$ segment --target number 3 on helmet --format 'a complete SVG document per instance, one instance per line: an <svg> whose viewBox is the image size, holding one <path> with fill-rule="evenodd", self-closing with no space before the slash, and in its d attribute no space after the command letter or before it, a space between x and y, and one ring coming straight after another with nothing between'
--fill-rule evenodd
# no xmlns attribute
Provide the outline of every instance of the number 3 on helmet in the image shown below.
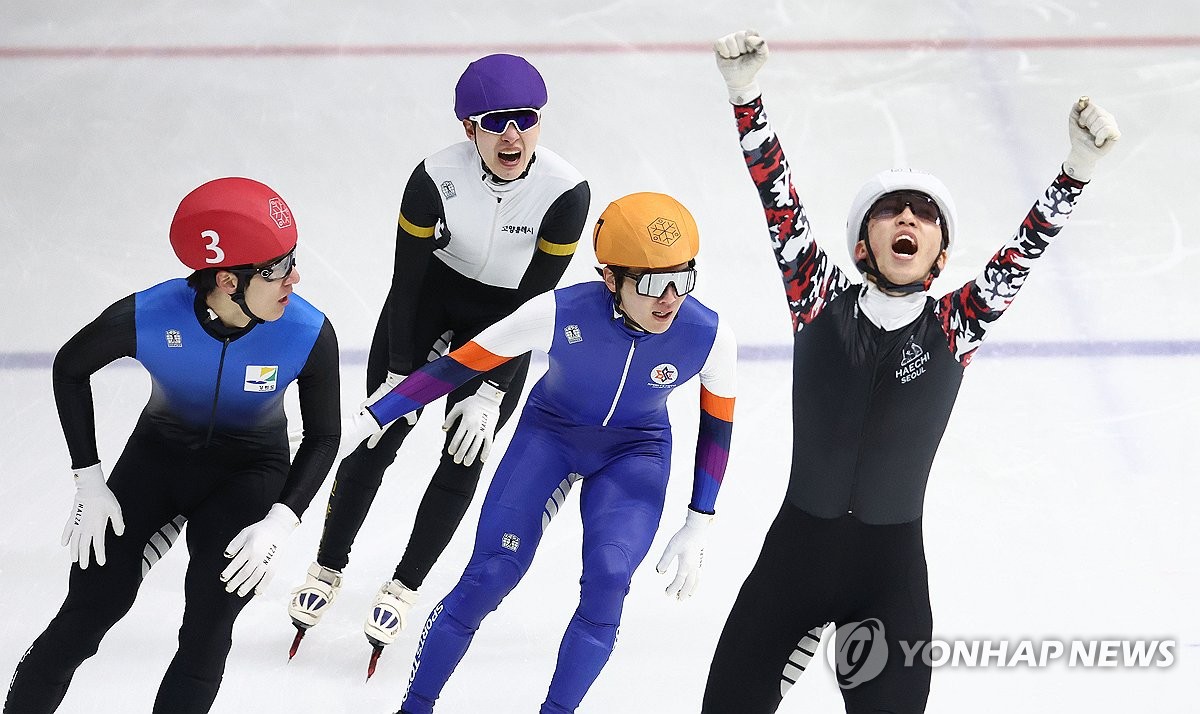
<svg viewBox="0 0 1200 714"><path fill-rule="evenodd" d="M190 192L180 203L170 226L170 242L178 258L190 269L223 268L260 264L289 253L297 243L297 232L290 208L274 190L264 184L247 178L227 177L207 182Z"/></svg>

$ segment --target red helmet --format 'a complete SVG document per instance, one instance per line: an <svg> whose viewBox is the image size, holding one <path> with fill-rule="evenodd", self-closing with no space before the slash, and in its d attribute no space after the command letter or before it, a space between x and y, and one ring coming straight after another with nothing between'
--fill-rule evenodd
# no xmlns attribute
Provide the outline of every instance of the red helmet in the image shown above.
<svg viewBox="0 0 1200 714"><path fill-rule="evenodd" d="M234 176L207 182L190 192L180 203L170 226L170 241L178 258L191 269L224 268L262 263L290 252L296 245L297 233L291 210L272 188L253 180Z"/></svg>

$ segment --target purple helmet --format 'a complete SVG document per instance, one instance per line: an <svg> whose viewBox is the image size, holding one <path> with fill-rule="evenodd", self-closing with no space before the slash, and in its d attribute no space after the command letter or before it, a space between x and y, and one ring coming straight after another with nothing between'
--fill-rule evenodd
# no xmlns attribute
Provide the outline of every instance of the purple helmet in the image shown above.
<svg viewBox="0 0 1200 714"><path fill-rule="evenodd" d="M455 88L455 113L459 120L494 110L523 108L542 108L547 100L547 89L539 72L525 58L508 54L493 54L481 58L471 63L462 74Z"/></svg>

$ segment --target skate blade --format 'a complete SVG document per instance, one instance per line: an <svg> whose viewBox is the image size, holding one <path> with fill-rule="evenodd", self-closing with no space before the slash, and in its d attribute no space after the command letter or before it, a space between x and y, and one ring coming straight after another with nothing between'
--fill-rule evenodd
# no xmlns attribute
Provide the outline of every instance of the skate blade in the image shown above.
<svg viewBox="0 0 1200 714"><path fill-rule="evenodd" d="M305 635L306 629L296 624L296 634L289 651L289 662L293 659L297 652L300 645L301 641Z"/></svg>
<svg viewBox="0 0 1200 714"><path fill-rule="evenodd" d="M378 661L384 649L383 645L373 643L373 650L369 661L366 678L367 682L375 672Z"/></svg>

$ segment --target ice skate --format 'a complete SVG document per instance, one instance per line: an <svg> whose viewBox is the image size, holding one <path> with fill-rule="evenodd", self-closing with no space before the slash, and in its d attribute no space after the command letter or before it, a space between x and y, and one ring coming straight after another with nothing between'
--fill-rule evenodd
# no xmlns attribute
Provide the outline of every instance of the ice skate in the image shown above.
<svg viewBox="0 0 1200 714"><path fill-rule="evenodd" d="M385 646L394 642L399 632L406 627L409 612L416 601L417 593L396 580L391 580L382 586L373 603L370 614L364 624L365 635L373 650L368 667L367 680L373 675L378 660Z"/></svg>
<svg viewBox="0 0 1200 714"><path fill-rule="evenodd" d="M289 660L294 656L307 629L317 624L336 597L341 585L341 572L326 568L315 562L310 565L304 583L292 591L292 597L290 601L288 611L297 632L289 652Z"/></svg>

